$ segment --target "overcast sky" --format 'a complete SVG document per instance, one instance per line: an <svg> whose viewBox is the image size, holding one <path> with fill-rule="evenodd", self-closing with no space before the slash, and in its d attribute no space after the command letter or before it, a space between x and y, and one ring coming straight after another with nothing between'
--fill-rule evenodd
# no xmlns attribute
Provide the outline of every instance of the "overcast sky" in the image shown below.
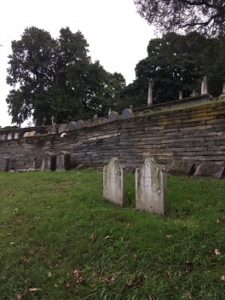
<svg viewBox="0 0 225 300"><path fill-rule="evenodd" d="M8 116L7 110L6 99L9 89L5 82L8 56L11 52L11 41L20 39L23 32L26 27L34 26L49 31L53 37L58 37L60 28L68 26L74 32L80 30L85 37L89 45L90 54L92 61L99 60L106 70L110 72L119 72L123 74L128 84L135 79L135 74L134 70L137 62L146 57L146 50L149 40L154 37L154 32L152 27L136 13L136 8L132 0L37 0L0 0L0 43L2 46L0 49L0 126L11 125L11 117Z"/></svg>

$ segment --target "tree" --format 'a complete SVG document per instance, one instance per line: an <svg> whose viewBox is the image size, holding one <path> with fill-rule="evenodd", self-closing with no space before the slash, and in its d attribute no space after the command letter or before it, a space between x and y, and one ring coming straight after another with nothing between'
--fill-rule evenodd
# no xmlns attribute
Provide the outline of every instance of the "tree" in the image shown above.
<svg viewBox="0 0 225 300"><path fill-rule="evenodd" d="M134 0L134 2L140 15L146 19L149 23L155 25L164 32L167 32L183 30L190 32L195 30L204 34L213 36L217 36L224 33L225 27L225 0Z"/></svg>
<svg viewBox="0 0 225 300"><path fill-rule="evenodd" d="M51 121L51 116L55 116L55 121L59 123L74 120L89 118L96 114L101 115L110 107L118 101L118 93L125 84L125 80L121 74L111 74L105 71L103 67L98 62L92 63L88 53L88 44L81 32L72 33L69 28L64 28L60 30L60 35L58 39L53 39L48 32L34 27L26 29L23 34L21 40L12 42L12 55L10 57L7 81L12 87L7 99L8 106L13 122L20 123L32 116L35 124L40 126L44 122L48 125Z"/></svg>
<svg viewBox="0 0 225 300"><path fill-rule="evenodd" d="M136 80L125 88L122 94L123 102L127 103L129 98L130 103L137 107L146 104L148 91L149 80L153 78L154 84L154 103L178 99L178 94L181 89L185 97L189 97L193 90L200 93L200 87L203 76L207 75L209 82L209 91L213 96L217 96L221 94L223 82L225 81L225 38L207 38L197 33L190 33L186 35L179 35L175 33L169 33L160 38L150 40L147 50L148 56L137 64L136 69Z"/></svg>

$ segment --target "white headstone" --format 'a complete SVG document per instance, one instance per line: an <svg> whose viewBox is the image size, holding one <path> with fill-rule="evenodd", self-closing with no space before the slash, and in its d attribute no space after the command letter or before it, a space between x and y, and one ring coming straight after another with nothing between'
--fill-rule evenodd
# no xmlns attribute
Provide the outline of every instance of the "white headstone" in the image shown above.
<svg viewBox="0 0 225 300"><path fill-rule="evenodd" d="M208 87L207 76L204 76L203 79L201 86L201 95L206 94L208 94Z"/></svg>
<svg viewBox="0 0 225 300"><path fill-rule="evenodd" d="M67 124L63 123L61 124L59 124L58 127L58 133L62 133L67 131L68 129Z"/></svg>
<svg viewBox="0 0 225 300"><path fill-rule="evenodd" d="M109 122L115 121L118 120L119 116L117 112L115 111L111 111L108 117Z"/></svg>
<svg viewBox="0 0 225 300"><path fill-rule="evenodd" d="M126 109L123 110L122 115L122 119L129 119L134 117L134 115L131 109L126 108Z"/></svg>
<svg viewBox="0 0 225 300"><path fill-rule="evenodd" d="M124 202L124 180L123 169L119 162L120 161L116 158L112 158L107 166L104 166L103 171L103 196L108 200L118 205L123 206Z"/></svg>
<svg viewBox="0 0 225 300"><path fill-rule="evenodd" d="M144 164L141 169L136 169L135 178L136 200L136 209L152 213L163 215L166 213L166 176L163 171L159 168L154 160L149 158L145 160Z"/></svg>

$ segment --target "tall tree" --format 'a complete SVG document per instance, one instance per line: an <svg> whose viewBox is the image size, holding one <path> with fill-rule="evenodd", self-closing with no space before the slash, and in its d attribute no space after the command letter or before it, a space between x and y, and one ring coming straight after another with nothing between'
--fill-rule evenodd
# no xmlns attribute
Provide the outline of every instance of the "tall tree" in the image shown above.
<svg viewBox="0 0 225 300"><path fill-rule="evenodd" d="M193 89L200 93L200 84L203 76L207 75L209 82L209 92L214 96L220 95L222 90L222 85L225 80L225 38L207 38L197 33L190 33L187 35L179 35L175 33L169 33L160 38L150 40L147 50L148 56L137 64L136 69L136 80L125 88L122 94L123 102L127 102L128 98L134 106L139 106L146 104L149 80L153 78L154 84L154 103L178 99L178 93L181 89L186 97L190 95Z"/></svg>
<svg viewBox="0 0 225 300"><path fill-rule="evenodd" d="M9 112L12 116L12 122L21 123L32 115L35 124L50 123L52 114L57 122L65 122L78 119L91 117L96 114L101 115L110 107L118 101L118 94L125 84L125 80L121 74L111 74L105 71L103 67L97 62L93 64L88 54L88 44L81 32L72 33L69 28L64 28L60 30L60 35L58 39L53 39L48 32L34 27L26 29L23 34L21 40L12 42L12 55L10 57L7 81L12 88L7 98Z"/></svg>
<svg viewBox="0 0 225 300"><path fill-rule="evenodd" d="M139 13L151 24L155 25L164 32L167 32L181 30L191 31L196 30L202 33L213 36L219 35L224 33L225 27L225 0L133 0L136 6Z"/></svg>

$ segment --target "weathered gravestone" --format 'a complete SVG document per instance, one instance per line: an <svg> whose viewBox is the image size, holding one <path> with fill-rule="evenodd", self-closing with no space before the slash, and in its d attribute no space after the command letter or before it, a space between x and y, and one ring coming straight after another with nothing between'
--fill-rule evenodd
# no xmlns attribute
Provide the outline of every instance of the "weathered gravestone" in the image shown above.
<svg viewBox="0 0 225 300"><path fill-rule="evenodd" d="M71 154L68 152L65 151L61 152L58 156L57 154L56 170L59 171L70 170L71 168Z"/></svg>
<svg viewBox="0 0 225 300"><path fill-rule="evenodd" d="M112 158L109 163L108 165L104 166L103 171L103 196L108 200L118 205L123 206L124 202L124 175L122 166L120 164L119 160L116 158Z"/></svg>
<svg viewBox="0 0 225 300"><path fill-rule="evenodd" d="M136 169L135 178L136 202L136 209L152 213L163 215L166 213L166 176L164 172L159 168L154 160L149 158L145 160L144 164L141 169Z"/></svg>
<svg viewBox="0 0 225 300"><path fill-rule="evenodd" d="M109 122L115 121L119 119L119 116L117 112L115 111L111 111L108 117Z"/></svg>
<svg viewBox="0 0 225 300"><path fill-rule="evenodd" d="M76 122L70 122L68 125L68 130L71 131L75 130L76 128Z"/></svg>
<svg viewBox="0 0 225 300"><path fill-rule="evenodd" d="M201 177L199 176L206 177L210 177L214 178L219 179L223 178L225 174L225 168L224 164L208 163L202 163L197 167L195 172L194 175L196 177Z"/></svg>
<svg viewBox="0 0 225 300"><path fill-rule="evenodd" d="M84 127L84 121L80 120L79 120L76 122L75 129L82 129L80 128Z"/></svg>
<svg viewBox="0 0 225 300"><path fill-rule="evenodd" d="M64 123L60 124L58 126L58 133L62 133L67 131L68 129L68 125Z"/></svg>
<svg viewBox="0 0 225 300"><path fill-rule="evenodd" d="M135 117L134 116L134 115L131 109L126 108L126 109L123 110L122 115L122 119L125 119L123 120L128 119Z"/></svg>
<svg viewBox="0 0 225 300"><path fill-rule="evenodd" d="M10 163L10 162L9 158L4 156L0 156L0 171L5 172L9 171Z"/></svg>
<svg viewBox="0 0 225 300"><path fill-rule="evenodd" d="M56 169L56 154L50 153L51 152L46 152L42 161L42 171L47 170L55 171Z"/></svg>

